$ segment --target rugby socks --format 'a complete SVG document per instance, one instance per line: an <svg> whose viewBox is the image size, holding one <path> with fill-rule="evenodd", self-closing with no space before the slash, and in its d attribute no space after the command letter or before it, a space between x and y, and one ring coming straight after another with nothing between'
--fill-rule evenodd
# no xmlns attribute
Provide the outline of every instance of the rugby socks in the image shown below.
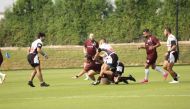
<svg viewBox="0 0 190 109"><path fill-rule="evenodd" d="M145 78L143 79L148 80L149 72L150 74L149 69L145 69Z"/></svg>
<svg viewBox="0 0 190 109"><path fill-rule="evenodd" d="M4 74L0 72L0 76L3 76Z"/></svg>
<svg viewBox="0 0 190 109"><path fill-rule="evenodd" d="M85 78L86 76L85 80L89 80L89 77L87 73L85 73Z"/></svg>
<svg viewBox="0 0 190 109"><path fill-rule="evenodd" d="M97 80L98 81L100 81L102 77L100 75Z"/></svg>
<svg viewBox="0 0 190 109"><path fill-rule="evenodd" d="M176 81L178 81L178 75L175 71L174 73L175 77L172 78Z"/></svg>
<svg viewBox="0 0 190 109"><path fill-rule="evenodd" d="M163 75L167 74L159 67L157 66L156 65L155 70L159 72Z"/></svg>

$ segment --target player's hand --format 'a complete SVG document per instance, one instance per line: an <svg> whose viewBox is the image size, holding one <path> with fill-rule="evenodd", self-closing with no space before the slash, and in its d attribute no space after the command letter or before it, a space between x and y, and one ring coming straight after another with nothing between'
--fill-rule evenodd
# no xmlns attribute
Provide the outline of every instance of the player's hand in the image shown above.
<svg viewBox="0 0 190 109"><path fill-rule="evenodd" d="M71 78L76 79L78 78L78 76L74 76Z"/></svg>
<svg viewBox="0 0 190 109"><path fill-rule="evenodd" d="M155 48L154 46L150 46L149 49L150 50L156 49Z"/></svg>

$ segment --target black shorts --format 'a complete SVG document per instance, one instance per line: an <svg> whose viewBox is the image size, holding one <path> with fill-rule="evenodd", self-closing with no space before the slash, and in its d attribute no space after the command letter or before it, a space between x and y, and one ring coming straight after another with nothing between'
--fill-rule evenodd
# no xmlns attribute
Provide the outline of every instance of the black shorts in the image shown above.
<svg viewBox="0 0 190 109"><path fill-rule="evenodd" d="M110 66L111 69L116 67L117 66L118 58L117 54L114 53L110 55L109 58L111 58L107 60L106 64Z"/></svg>
<svg viewBox="0 0 190 109"><path fill-rule="evenodd" d="M3 61L3 56L0 50L0 67L2 65Z"/></svg>
<svg viewBox="0 0 190 109"><path fill-rule="evenodd" d="M38 55L36 54L28 54L27 59L29 63L32 67L36 67L40 65L40 61Z"/></svg>
<svg viewBox="0 0 190 109"><path fill-rule="evenodd" d="M113 75L114 77L121 76L124 72L124 64L121 62L119 62L116 67L115 69L112 69Z"/></svg>

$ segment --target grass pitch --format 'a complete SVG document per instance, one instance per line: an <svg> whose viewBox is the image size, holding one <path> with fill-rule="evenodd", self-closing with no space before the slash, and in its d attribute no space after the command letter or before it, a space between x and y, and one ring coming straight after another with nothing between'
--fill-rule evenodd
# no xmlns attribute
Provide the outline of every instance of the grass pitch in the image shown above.
<svg viewBox="0 0 190 109"><path fill-rule="evenodd" d="M128 109L189 109L190 95L190 66L175 66L175 70L180 74L180 84L170 84L168 83L171 79L170 75L168 80L164 81L161 75L155 71L151 70L150 79L150 83L146 84L140 84L138 83L144 76L144 67L130 67L126 68L125 75L131 74L137 79L136 83L130 82L129 86L122 83L118 85L102 85L96 86L88 85L92 82L83 80L84 78L74 79L70 78L81 70L79 69L51 69L43 70L44 77L47 83L49 83L51 86L47 88L43 88L39 87L39 83L37 79L35 79L34 84L37 86L34 88L27 86L27 83L31 70L27 70L5 71L7 74L6 83L0 86L0 109Z"/></svg>

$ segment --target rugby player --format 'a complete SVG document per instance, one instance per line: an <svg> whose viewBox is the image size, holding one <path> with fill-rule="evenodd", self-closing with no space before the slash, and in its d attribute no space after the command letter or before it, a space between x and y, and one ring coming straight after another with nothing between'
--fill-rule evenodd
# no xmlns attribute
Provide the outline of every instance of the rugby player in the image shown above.
<svg viewBox="0 0 190 109"><path fill-rule="evenodd" d="M74 78L76 79L80 77L84 74L87 73L87 74L90 78L91 80L95 81L95 75L100 73L101 67L103 62L101 58L97 59L99 60L93 61L91 57L92 56L87 56L89 55L86 56L87 60L84 64L84 68L83 69L79 74L73 77Z"/></svg>
<svg viewBox="0 0 190 109"><path fill-rule="evenodd" d="M124 72L124 64L123 63L118 61L117 67L116 68L111 70L112 72L109 74L104 74L103 77L105 78L109 78L107 79L113 83L117 84L121 82L123 82L127 84L128 84L128 80L130 80L136 82L136 79L131 75L130 75L126 77L127 76L122 76L122 75ZM95 85L97 84L92 84Z"/></svg>
<svg viewBox="0 0 190 109"><path fill-rule="evenodd" d="M83 52L85 56L85 63L87 62L87 57L86 56L88 56L88 58L92 58L91 59L95 56L97 49L99 46L98 42L95 40L94 35L93 33L90 33L87 40L84 42ZM89 78L87 74L85 72L86 76L85 80L88 80Z"/></svg>
<svg viewBox="0 0 190 109"><path fill-rule="evenodd" d="M149 70L150 65L152 68L153 69L159 72L163 75L164 79L166 79L168 75L168 73L164 72L160 67L156 66L157 55L157 51L156 49L161 45L159 40L154 36L151 34L149 29L144 29L143 34L143 35L145 38L145 44L142 46L138 47L138 49L146 49L147 59L146 57L145 70L145 75L144 80L141 81L141 83L148 83L148 77L150 72Z"/></svg>
<svg viewBox="0 0 190 109"><path fill-rule="evenodd" d="M118 57L117 55L109 44L107 44L105 39L101 39L103 40L100 40L100 47L99 47L97 52L94 58L92 59L95 60L96 60L98 56L104 57L103 58L104 63L101 68L100 74L96 82L92 83L92 85L98 85L100 82L101 78L105 77L105 75L113 77L113 74L114 75L115 75L114 77L116 77L116 79L114 79L114 82L117 82L115 83L119 82L119 78L120 76L118 75L116 76L115 74L117 71L118 70L121 72L125 71L124 70L124 68L120 66L118 66L122 64L118 63ZM117 68L121 68L119 69Z"/></svg>
<svg viewBox="0 0 190 109"><path fill-rule="evenodd" d="M4 81L5 80L6 74L3 74L1 71L0 73L0 83L1 85ZM1 52L1 48L0 51L0 68L3 62L3 56Z"/></svg>
<svg viewBox="0 0 190 109"><path fill-rule="evenodd" d="M178 81L179 76L174 70L173 72L173 67L176 62L177 62L178 58L178 54L177 43L178 45L176 37L171 33L171 29L167 27L166 27L164 31L164 34L167 38L167 48L168 50L166 54L165 55L165 60L163 66L164 69L169 72L173 79L174 80L168 83L179 83L179 79Z"/></svg>
<svg viewBox="0 0 190 109"><path fill-rule="evenodd" d="M38 32L38 39L37 39L33 42L32 42L31 46L28 51L28 56L27 56L29 64L33 67L34 70L33 71L31 74L30 79L28 82L28 85L32 87L35 87L33 83L33 80L36 75L37 75L38 78L40 82L40 86L43 87L47 87L50 85L46 83L45 84L41 70L40 62L39 57L38 55L40 54L46 58L44 59L48 59L48 55L43 51L42 50L43 43L41 42L43 42L45 38L45 34L40 32L39 34Z"/></svg>

